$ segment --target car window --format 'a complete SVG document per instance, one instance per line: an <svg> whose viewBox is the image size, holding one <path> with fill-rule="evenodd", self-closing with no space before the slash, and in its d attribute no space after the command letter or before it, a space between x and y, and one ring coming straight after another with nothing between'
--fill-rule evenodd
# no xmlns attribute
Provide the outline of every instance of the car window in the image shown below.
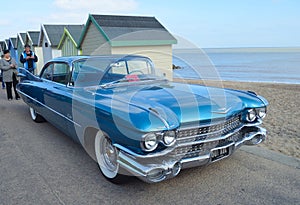
<svg viewBox="0 0 300 205"><path fill-rule="evenodd" d="M47 65L46 66L43 70L43 73L41 74L41 78L48 79L46 80L51 80L52 82L53 72L53 65L54 67L53 63L51 63Z"/></svg>
<svg viewBox="0 0 300 205"><path fill-rule="evenodd" d="M50 63L45 67L41 76L41 78L42 78L53 81L58 83L65 84L67 83L69 74L69 67L67 64L63 63Z"/></svg>
<svg viewBox="0 0 300 205"><path fill-rule="evenodd" d="M119 61L119 62L111 64L111 66L110 73L115 74L121 74L126 75L128 74L126 65L125 61Z"/></svg>
<svg viewBox="0 0 300 205"><path fill-rule="evenodd" d="M54 63L53 70L53 81L58 83L65 84L67 83L69 74L69 68L68 64L62 63Z"/></svg>
<svg viewBox="0 0 300 205"><path fill-rule="evenodd" d="M151 66L147 61L139 60L129 60L131 61L127 61L128 66L128 70L129 74L146 74L144 75L148 74L151 74Z"/></svg>
<svg viewBox="0 0 300 205"><path fill-rule="evenodd" d="M110 59L82 59L84 60L75 61L73 64L73 69L70 84L68 85L77 87L86 86L98 85L101 79L106 68L110 65L111 61Z"/></svg>

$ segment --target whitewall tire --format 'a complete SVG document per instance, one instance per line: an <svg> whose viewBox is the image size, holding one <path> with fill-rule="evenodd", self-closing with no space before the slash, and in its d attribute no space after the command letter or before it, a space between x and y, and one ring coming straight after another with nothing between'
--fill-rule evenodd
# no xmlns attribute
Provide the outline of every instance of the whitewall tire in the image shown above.
<svg viewBox="0 0 300 205"><path fill-rule="evenodd" d="M126 182L127 177L123 175L119 174L120 170L120 166L118 162L118 151L116 147L114 147L109 138L102 133L104 132L98 131L95 138L95 153L99 168L103 176L108 180L114 183L120 184Z"/></svg>
<svg viewBox="0 0 300 205"><path fill-rule="evenodd" d="M46 120L40 115L31 107L29 108L30 112L30 115L33 121L38 123L43 122Z"/></svg>

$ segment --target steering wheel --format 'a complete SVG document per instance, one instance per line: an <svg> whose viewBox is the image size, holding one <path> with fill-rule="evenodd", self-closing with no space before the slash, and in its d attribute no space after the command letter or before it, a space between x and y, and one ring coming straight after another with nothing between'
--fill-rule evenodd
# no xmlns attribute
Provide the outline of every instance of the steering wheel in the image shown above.
<svg viewBox="0 0 300 205"><path fill-rule="evenodd" d="M134 73L139 73L143 75L145 74L140 70L132 70L131 73L130 71L128 75L130 75Z"/></svg>

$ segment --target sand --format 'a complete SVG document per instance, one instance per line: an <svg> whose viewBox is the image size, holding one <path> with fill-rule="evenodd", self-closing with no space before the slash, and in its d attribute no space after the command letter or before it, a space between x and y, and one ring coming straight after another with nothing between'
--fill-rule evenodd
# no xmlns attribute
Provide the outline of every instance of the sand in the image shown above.
<svg viewBox="0 0 300 205"><path fill-rule="evenodd" d="M264 97L268 100L269 104L268 109L268 113L263 123L262 127L266 128L268 132L268 136L267 140L259 145L257 146L265 147L271 150L275 151L291 156L295 157L300 158L300 84L296 85L292 84L268 83L240 82L232 82L228 81L218 82L207 82L207 81L203 84L215 85L230 88L242 90L251 90ZM204 83L199 81L195 80L191 80L190 83Z"/></svg>

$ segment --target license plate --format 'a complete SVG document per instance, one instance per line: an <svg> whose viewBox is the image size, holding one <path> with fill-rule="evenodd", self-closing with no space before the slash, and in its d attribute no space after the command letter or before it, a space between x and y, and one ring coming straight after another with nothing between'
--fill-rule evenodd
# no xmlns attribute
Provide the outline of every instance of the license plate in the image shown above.
<svg viewBox="0 0 300 205"><path fill-rule="evenodd" d="M227 148L221 148L212 150L211 155L212 161L215 161L223 158L229 155L230 153L230 147L225 147Z"/></svg>

